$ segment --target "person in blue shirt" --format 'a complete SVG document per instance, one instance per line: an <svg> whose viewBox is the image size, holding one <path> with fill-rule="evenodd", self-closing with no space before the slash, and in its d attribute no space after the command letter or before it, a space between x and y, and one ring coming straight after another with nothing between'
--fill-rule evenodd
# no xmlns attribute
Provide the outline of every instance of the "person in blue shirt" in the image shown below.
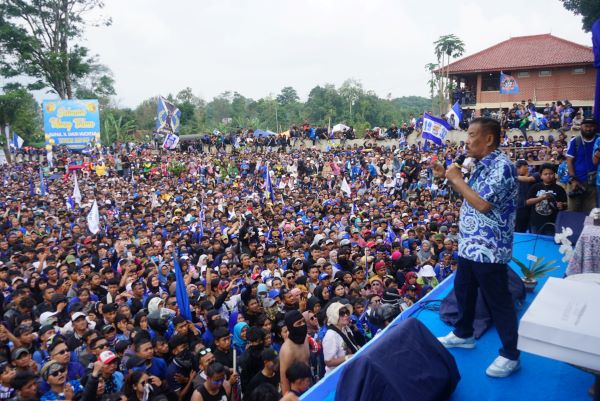
<svg viewBox="0 0 600 401"><path fill-rule="evenodd" d="M143 336L136 337L136 342L134 343L136 355L145 361L146 372L150 375L156 376L163 380L166 378L167 369L167 365L164 359L154 356L154 349L150 337L142 335Z"/></svg>
<svg viewBox="0 0 600 401"><path fill-rule="evenodd" d="M446 178L455 190L465 198L460 211L459 254L458 268L454 283L459 312L459 317L452 332L438 340L447 348L458 347L471 349L475 347L473 324L475 315L475 307L479 289L490 311L502 343L500 354L486 370L487 375L493 377L507 377L520 368L519 353L517 349L518 332L516 311L508 287L508 264L512 256L513 234L516 212L517 189L516 168L508 156L499 150L501 135L501 127L499 121L486 117L473 120L467 132L467 154L476 160L474 170L468 182L464 180L460 166L452 164L446 171L441 164L434 166L437 174Z"/></svg>
<svg viewBox="0 0 600 401"><path fill-rule="evenodd" d="M567 165L569 173L568 210L571 211L583 212L587 214L596 206L597 199L596 192L596 183L597 164L594 163L593 157L595 144L598 136L598 125L595 119L584 119L581 125L581 135L575 137L569 142L567 150Z"/></svg>

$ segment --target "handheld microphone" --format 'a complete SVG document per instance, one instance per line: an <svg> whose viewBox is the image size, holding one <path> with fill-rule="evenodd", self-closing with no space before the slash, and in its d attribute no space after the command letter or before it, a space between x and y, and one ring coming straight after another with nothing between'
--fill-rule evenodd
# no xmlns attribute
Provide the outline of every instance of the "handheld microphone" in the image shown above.
<svg viewBox="0 0 600 401"><path fill-rule="evenodd" d="M458 167L462 167L465 160L466 159L466 155L464 154L459 154L461 155L457 156L453 163L454 164L458 166Z"/></svg>

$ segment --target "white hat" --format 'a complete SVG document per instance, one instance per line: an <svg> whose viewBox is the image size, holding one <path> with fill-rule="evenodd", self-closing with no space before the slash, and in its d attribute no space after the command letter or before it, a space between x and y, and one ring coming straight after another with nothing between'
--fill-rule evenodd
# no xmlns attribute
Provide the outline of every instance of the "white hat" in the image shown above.
<svg viewBox="0 0 600 401"><path fill-rule="evenodd" d="M436 275L434 269L432 265L423 265L418 274L419 277L435 277Z"/></svg>
<svg viewBox="0 0 600 401"><path fill-rule="evenodd" d="M56 323L58 319L55 316L59 313L57 312L45 312L41 314L39 319L40 323L41 326L48 325Z"/></svg>
<svg viewBox="0 0 600 401"><path fill-rule="evenodd" d="M86 318L86 314L82 312L74 312L71 317L71 321L73 322L82 317Z"/></svg>

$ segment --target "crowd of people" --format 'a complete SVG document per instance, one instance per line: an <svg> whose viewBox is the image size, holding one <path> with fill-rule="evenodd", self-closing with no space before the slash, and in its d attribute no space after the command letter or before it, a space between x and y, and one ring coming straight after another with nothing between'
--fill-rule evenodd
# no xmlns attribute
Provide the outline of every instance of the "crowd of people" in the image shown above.
<svg viewBox="0 0 600 401"><path fill-rule="evenodd" d="M0 398L20 400L239 400L292 400L378 335L402 310L420 299L456 270L458 258L459 216L462 201L434 171L434 164L451 165L456 157L467 152L464 144L383 146L293 147L288 144L261 149L245 144L227 147L198 142L168 152L146 144L117 144L80 153L56 149L50 164L42 154L17 155L15 163L0 167L5 186L0 196L0 291L3 321L0 325ZM538 176L528 168L529 157L519 161L521 207L528 208L532 223L523 228L539 233L567 202L555 180L555 164L544 164ZM544 154L538 150L537 159L558 153L556 160L574 148L559 137ZM184 281L191 316L184 316L177 295L178 274ZM90 232L89 214L95 202L99 210L99 232Z"/></svg>

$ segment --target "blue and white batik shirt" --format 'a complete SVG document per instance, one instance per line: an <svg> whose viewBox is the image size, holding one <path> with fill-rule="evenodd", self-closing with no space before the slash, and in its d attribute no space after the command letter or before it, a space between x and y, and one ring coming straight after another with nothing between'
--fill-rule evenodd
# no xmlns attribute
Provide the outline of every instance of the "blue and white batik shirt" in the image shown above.
<svg viewBox="0 0 600 401"><path fill-rule="evenodd" d="M518 188L516 177L516 168L510 159L500 150L496 149L476 163L475 169L469 181L469 186L486 201L492 205L491 210L486 213L479 212L465 200L461 208L459 225L460 226L458 256L472 261L484 263L507 263L511 260Z"/></svg>

